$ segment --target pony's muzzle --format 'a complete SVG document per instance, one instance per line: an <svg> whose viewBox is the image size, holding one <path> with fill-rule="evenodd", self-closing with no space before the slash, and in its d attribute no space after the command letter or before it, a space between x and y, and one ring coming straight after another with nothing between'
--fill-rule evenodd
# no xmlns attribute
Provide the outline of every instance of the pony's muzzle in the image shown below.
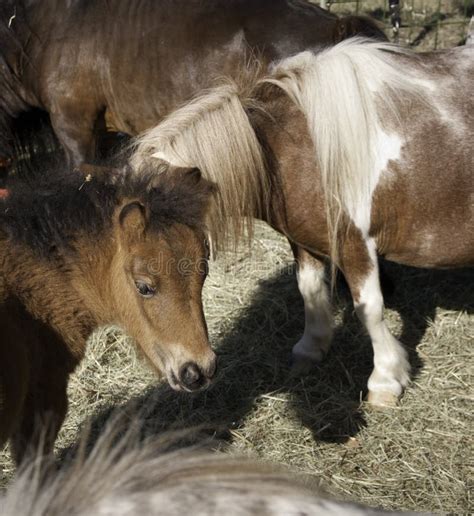
<svg viewBox="0 0 474 516"><path fill-rule="evenodd" d="M214 355L207 366L204 368L200 366L195 362L186 362L179 370L177 379L182 388L189 391L196 391L208 386L210 382L215 375L217 368L217 357Z"/></svg>

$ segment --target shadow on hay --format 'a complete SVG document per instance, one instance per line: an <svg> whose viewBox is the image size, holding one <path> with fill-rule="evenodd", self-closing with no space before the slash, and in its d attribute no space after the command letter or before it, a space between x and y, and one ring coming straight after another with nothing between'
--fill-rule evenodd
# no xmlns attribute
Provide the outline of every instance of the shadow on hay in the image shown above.
<svg viewBox="0 0 474 516"><path fill-rule="evenodd" d="M472 287L474 283L474 269L442 270L425 270L386 263L386 271L392 279L396 278L398 283L396 295L390 296L386 301L386 307L394 310L399 314L402 321L402 330L397 337L404 345L410 354L410 359L413 370L413 378L424 365L415 350L432 322L436 321L437 309L462 312L469 314L474 314L474 299Z"/></svg>
<svg viewBox="0 0 474 516"><path fill-rule="evenodd" d="M165 384L151 387L139 397L120 407L110 407L95 416L92 422L91 440L98 435L102 426L116 409L139 418L144 436L190 427L200 427L223 440L230 440L245 418L253 409L262 395L289 393L288 407L304 426L311 429L315 440L336 443L346 441L348 437L356 435L366 422L359 402L365 394L367 381L372 368L372 352L370 343L355 315L346 287L341 283L337 292L338 311L342 314L342 322L337 326L333 346L325 361L314 369L313 374L305 378L293 378L290 373L289 359L291 347L303 331L303 305L297 289L294 273L283 272L259 283L250 304L224 334L217 346L220 374L210 390L194 395L176 393ZM395 293L390 296L386 304L401 314L402 330L399 336L409 351L415 377L422 364L416 350L438 308L474 313L474 303L470 290L474 276L474 270L444 271L428 271L386 264L385 270L391 278L397 280ZM70 448L62 452L70 455Z"/></svg>

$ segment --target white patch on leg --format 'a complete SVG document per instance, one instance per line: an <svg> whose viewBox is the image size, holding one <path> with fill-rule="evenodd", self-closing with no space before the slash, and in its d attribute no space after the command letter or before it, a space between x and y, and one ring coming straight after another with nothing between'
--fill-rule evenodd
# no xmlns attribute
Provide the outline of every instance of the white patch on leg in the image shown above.
<svg viewBox="0 0 474 516"><path fill-rule="evenodd" d="M384 304L379 281L379 273L375 248L375 244L372 240L368 242L369 252L375 265L367 277L361 290L359 300L355 305L357 314L365 326L371 338L374 354L374 369L368 381L369 401L375 404L391 405L398 399L409 382L410 365L407 358L407 354L401 343L392 335L387 327L383 317Z"/></svg>
<svg viewBox="0 0 474 516"><path fill-rule="evenodd" d="M332 317L331 310L327 288L325 281L325 272L323 266L317 267L304 263L299 268L297 275L298 284L300 292L304 300L305 314L305 327L303 337L293 346L293 352L294 362L300 367L305 361L309 368L314 362L321 361L330 347L333 332L332 327Z"/></svg>

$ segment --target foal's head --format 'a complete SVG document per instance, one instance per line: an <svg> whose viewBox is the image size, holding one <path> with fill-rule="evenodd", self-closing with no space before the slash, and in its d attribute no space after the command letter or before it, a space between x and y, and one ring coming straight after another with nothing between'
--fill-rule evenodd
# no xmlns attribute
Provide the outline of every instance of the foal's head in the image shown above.
<svg viewBox="0 0 474 516"><path fill-rule="evenodd" d="M122 327L136 342L157 369L165 372L172 387L185 390L196 390L208 384L216 369L215 355L209 345L201 298L202 287L207 273L208 248L205 221L214 185L203 179L197 169L156 166L138 173L91 166L81 172L60 169L54 174L37 174L32 178L12 177L6 197L0 201L0 237L9 238L8 252L14 267L10 279L16 296L20 292L37 316L47 322L51 321L69 338L77 324L81 339L98 324L114 323ZM68 298L66 305L56 302Z"/></svg>
<svg viewBox="0 0 474 516"><path fill-rule="evenodd" d="M171 386L178 390L194 391L208 385L216 370L216 357L209 344L206 324L203 313L201 295L208 268L209 249L205 228L205 219L213 185L202 178L198 169L170 168L158 174L154 171L142 173L141 190L136 185L127 193L126 186L112 218L115 251L109 268L106 272L109 276L108 284L111 291L113 315L117 321L137 343L155 367L165 373Z"/></svg>

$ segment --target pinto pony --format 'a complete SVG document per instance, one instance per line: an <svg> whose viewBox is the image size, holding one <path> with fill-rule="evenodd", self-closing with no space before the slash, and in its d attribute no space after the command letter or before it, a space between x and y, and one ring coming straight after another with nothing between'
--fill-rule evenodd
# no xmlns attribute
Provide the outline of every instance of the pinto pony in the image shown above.
<svg viewBox="0 0 474 516"><path fill-rule="evenodd" d="M85 354L87 338L95 328L108 324L118 324L132 337L152 364L165 374L171 386L177 390L194 391L206 386L216 371L216 357L209 345L201 301L201 290L207 271L208 246L205 234L205 218L213 187L196 169L181 169L156 175L156 168L138 179L128 170L115 171L93 167L83 177L75 171L48 179L35 178L30 184L15 178L5 200L0 201L0 243L2 262L0 281L2 337L0 341L0 446L10 437L14 458L19 462L28 444L34 446L38 436L36 423L48 423L49 429L44 445L49 450L66 414L68 377Z"/></svg>
<svg viewBox="0 0 474 516"><path fill-rule="evenodd" d="M98 136L107 130L135 135L157 124L164 116L202 89L212 86L216 77L239 74L251 56L258 55L261 66L316 45L332 44L354 34L386 38L373 21L359 16L340 18L304 0L144 0L137 3L125 0L2 0L0 7L0 162L12 156L12 123L22 113L35 108L48 112L55 133L66 154L69 164L77 165L95 159ZM34 154L37 142L23 142Z"/></svg>
<svg viewBox="0 0 474 516"><path fill-rule="evenodd" d="M373 516L387 514L413 514L384 511L349 502L338 501L324 493L308 478L299 478L295 472L253 460L205 450L202 445L176 450L176 445L183 436L178 433L141 442L130 431L119 439L117 432L109 426L99 438L89 453L85 453L88 439L82 438L78 456L58 470L53 457L29 456L4 495L0 495L0 513L4 516L56 516L73 514L77 516L103 515L126 516L148 515L153 516L181 516L185 514L208 516L225 514L231 516L284 516L295 515L318 516Z"/></svg>
<svg viewBox="0 0 474 516"><path fill-rule="evenodd" d="M410 368L405 349L390 332L383 318L383 299L379 282L377 257L417 267L462 267L474 264L474 99L465 93L474 89L474 49L470 47L417 55L389 44L353 39L317 54L308 51L279 62L270 76L250 78L241 86L230 84L209 92L181 109L137 140L133 161L137 169L154 159L163 159L175 165L198 166L205 176L217 183L220 193L212 213L211 227L219 233L228 229L234 234L254 217L260 217L289 239L298 265L297 280L305 305L305 331L293 350L296 366L305 367L321 359L328 350L332 335L332 319L324 276L324 263L327 258L343 273L350 288L357 314L371 336L374 353L374 369L368 381L368 400L377 405L395 404L410 380Z"/></svg>

